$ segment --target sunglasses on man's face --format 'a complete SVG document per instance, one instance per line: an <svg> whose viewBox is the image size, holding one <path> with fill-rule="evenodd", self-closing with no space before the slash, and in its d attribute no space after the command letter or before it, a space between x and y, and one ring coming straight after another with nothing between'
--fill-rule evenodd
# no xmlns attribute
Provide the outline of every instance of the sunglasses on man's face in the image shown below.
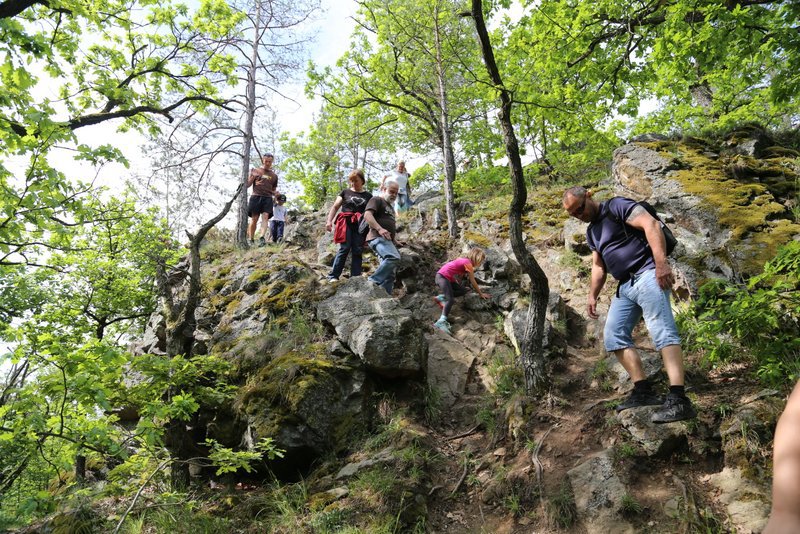
<svg viewBox="0 0 800 534"><path fill-rule="evenodd" d="M584 197L580 205L575 209L569 212L571 216L576 217L578 217L583 214L583 213L585 209L587 197Z"/></svg>

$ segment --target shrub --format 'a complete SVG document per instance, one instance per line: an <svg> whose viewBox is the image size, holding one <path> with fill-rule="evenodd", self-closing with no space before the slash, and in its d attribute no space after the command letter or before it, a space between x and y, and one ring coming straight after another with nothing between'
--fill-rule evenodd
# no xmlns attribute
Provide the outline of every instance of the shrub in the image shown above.
<svg viewBox="0 0 800 534"><path fill-rule="evenodd" d="M477 167L469 170L458 176L453 185L454 191L457 196L461 196L467 193L495 191L510 183L510 174L507 166L500 166L498 167Z"/></svg>
<svg viewBox="0 0 800 534"><path fill-rule="evenodd" d="M687 336L687 348L700 351L706 363L713 365L726 362L748 360L755 363L757 376L767 385L778 386L794 383L800 376L800 242L793 242L779 249L775 258L766 264L761 274L753 277L745 284L736 284L719 280L708 282L700 288L698 298L690 308L678 317L680 325Z"/></svg>

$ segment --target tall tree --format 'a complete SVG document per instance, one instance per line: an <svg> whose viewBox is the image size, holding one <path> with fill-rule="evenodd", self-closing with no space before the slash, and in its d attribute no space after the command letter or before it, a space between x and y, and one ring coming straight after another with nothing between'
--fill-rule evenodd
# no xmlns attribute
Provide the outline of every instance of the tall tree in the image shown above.
<svg viewBox="0 0 800 534"><path fill-rule="evenodd" d="M230 102L225 109L209 109L199 112L189 109L169 128L169 136L158 135L152 140L158 159L143 196L163 206L167 203L176 207L189 205L197 216L192 220L173 220L184 230L203 224L209 207L217 211L221 207L218 199L227 197L231 191L231 177L236 175L235 185L246 182L251 166L261 164L259 155L276 151L279 125L275 121L274 107L288 103L282 85L295 79L302 70L304 55L309 39L306 22L318 11L319 0L242 0L231 3L235 29L220 37L217 44L226 56L234 75L227 86L218 88ZM241 246L246 246L247 214L247 195L241 196L237 208L237 229L234 240ZM166 198L168 188L171 198Z"/></svg>
<svg viewBox="0 0 800 534"><path fill-rule="evenodd" d="M678 0L667 2L625 2L618 0L583 1L547 0L527 6L525 14L503 31L504 46L498 47L498 63L506 67L505 81L517 100L527 104L520 110L531 118L520 122L523 136L530 136L534 143L557 152L566 146L595 146L596 132L605 130L614 115L636 119L642 102L649 98L658 102L658 110L639 120L638 130L701 129L708 126L725 127L742 121L757 121L770 126L785 127L798 112L797 89L800 85L797 68L800 63L800 6L788 0L735 0L728 2Z"/></svg>
<svg viewBox="0 0 800 534"><path fill-rule="evenodd" d="M118 392L126 359L121 348L131 330L139 331L156 304L155 282L158 263L171 260L166 227L148 212L138 212L130 199L103 201L94 200L83 206L91 221L74 227L71 250L54 254L50 261L51 269L39 269L19 276L34 283L21 285L36 305L0 331L0 339L12 349L0 357L3 367L9 369L0 397L0 443L14 441L17 452L0 462L0 496L24 474L33 456L37 454L61 469L66 468L64 457L67 449L77 456L76 475L82 478L84 453L91 451L112 455L120 451L118 434L107 415Z"/></svg>
<svg viewBox="0 0 800 534"><path fill-rule="evenodd" d="M225 106L225 101L217 98L215 86L233 73L214 40L230 30L231 13L225 3L204 1L193 14L184 6L167 1L157 4L100 0L89 4L78 2L17 2L9 0L0 3L0 120L0 205L4 206L0 224L0 279L17 275L26 268L47 262L41 251L68 248L72 227L86 221L81 202L93 188L76 182L76 177L67 175L62 167L64 156L98 165L111 160L126 162L123 151L108 145L92 146L77 143L76 131L112 121L126 128L146 129L155 126L154 117L171 117L183 107ZM57 158L51 155L53 148L64 148ZM61 239L48 239L53 234Z"/></svg>
<svg viewBox="0 0 800 534"><path fill-rule="evenodd" d="M265 107L258 101L269 94L282 95L280 84L300 71L301 53L305 40L300 37L298 29L318 7L317 0L250 0L241 9L246 16L247 25L244 31L245 38L233 40L228 44L238 51L242 60L239 66L240 80L245 86L244 98L240 103L242 108L240 184L246 184L251 166L255 124L258 112ZM237 212L238 218L236 240L239 247L247 247L247 230L249 219L247 212L247 195L243 194L239 200ZM257 147L260 156L274 148Z"/></svg>
<svg viewBox="0 0 800 534"><path fill-rule="evenodd" d="M189 239L188 269L172 269L164 265L159 273L158 282L162 299L164 303L162 313L166 321L166 351L169 358L182 358L191 359L196 325L195 313L201 299L200 245L209 231L226 216L237 197L243 192L245 184L240 184L235 193L223 207L219 213L207 221L194 233L186 232ZM171 416L166 425L165 440L173 456L171 464L171 482L174 489L185 490L189 483L189 469L188 460L195 455L197 448L190 435L186 421L198 406L191 402L192 410L180 410ZM174 402L176 398L182 401L187 398L183 393L180 385L176 384L168 389L166 401ZM173 287L179 281L186 282L187 288L177 299Z"/></svg>
<svg viewBox="0 0 800 534"><path fill-rule="evenodd" d="M459 126L468 122L475 110L466 73L468 68L477 64L478 58L472 39L472 30L458 15L458 4L449 0L416 0L412 2L401 2L394 0L365 0L359 2L358 27L352 39L351 49L339 61L340 68L311 73L312 84L328 102L345 109L376 105L381 108L384 122L393 124L383 131L397 139L397 143L425 151L432 145L441 152L444 165L444 185L449 234L455 237L458 229L455 213L452 184L455 179L455 150Z"/></svg>
<svg viewBox="0 0 800 534"><path fill-rule="evenodd" d="M531 279L531 300L528 310L526 325L520 344L520 357L524 371L526 388L527 393L540 393L546 384L546 368L543 350L544 331L546 310L549 296L549 284L545 274L525 245L522 235L522 218L527 199L527 192L517 139L514 130L512 115L513 100L510 91L505 87L495 59L491 42L485 25L482 0L472 0L472 15L477 32L485 65L491 82L498 94L500 102L499 120L502 128L513 188L513 197L509 212L510 234L511 245L517 260Z"/></svg>
<svg viewBox="0 0 800 534"><path fill-rule="evenodd" d="M307 132L296 136L284 135L281 140L281 148L285 159L282 163L286 180L300 183L303 187L303 199L314 209L319 209L329 198L331 192L337 192L345 187L345 176L352 168L364 168L368 181L371 175L380 178L392 159L387 155L392 153L392 140L382 134L381 128L395 121L391 117L385 118L376 105L345 110L324 102L321 112Z"/></svg>

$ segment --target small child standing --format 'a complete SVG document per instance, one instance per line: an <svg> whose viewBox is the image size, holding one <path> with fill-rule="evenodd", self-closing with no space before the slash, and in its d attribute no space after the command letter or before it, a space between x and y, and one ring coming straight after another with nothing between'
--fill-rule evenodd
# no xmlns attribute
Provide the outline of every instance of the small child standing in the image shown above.
<svg viewBox="0 0 800 534"><path fill-rule="evenodd" d="M450 325L447 319L455 297L464 295L470 288L463 286L463 278L467 276L472 287L482 299L487 299L491 297L480 290L474 276L474 270L480 266L485 259L485 253L481 248L473 247L465 257L458 258L443 265L436 274L435 280L442 293L433 298L442 309L441 317L434 323L435 327L449 334L451 333Z"/></svg>
<svg viewBox="0 0 800 534"><path fill-rule="evenodd" d="M284 229L286 220L287 208L283 205L286 201L286 196L283 194L279 194L276 199L276 203L273 207L273 214L270 220L270 225L271 237L273 244L283 240Z"/></svg>

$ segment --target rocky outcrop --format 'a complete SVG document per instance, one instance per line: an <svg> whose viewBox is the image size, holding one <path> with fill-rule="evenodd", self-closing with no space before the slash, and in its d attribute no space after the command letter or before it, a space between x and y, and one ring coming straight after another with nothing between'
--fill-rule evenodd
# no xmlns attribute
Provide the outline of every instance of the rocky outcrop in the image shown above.
<svg viewBox="0 0 800 534"><path fill-rule="evenodd" d="M476 360L476 354L466 346L452 337L436 330L432 334L426 335L429 351L426 370L426 378L429 387L439 392L441 408L448 409L464 394L469 372Z"/></svg>
<svg viewBox="0 0 800 534"><path fill-rule="evenodd" d="M234 405L236 417L245 425L244 442L250 448L262 438L273 438L277 447L286 451L280 469L303 472L315 459L329 452L346 449L350 435L361 431L371 420L366 406L369 390L369 381L356 361L344 361L329 354L320 345L310 345L301 350L289 352L272 360L238 392ZM213 436L223 442L224 436Z"/></svg>
<svg viewBox="0 0 800 534"><path fill-rule="evenodd" d="M737 468L726 467L720 473L709 475L708 480L719 492L717 499L724 507L731 522L735 527L737 532L748 533L762 532L768 521L770 509L770 494L763 486L749 479Z"/></svg>
<svg viewBox="0 0 800 534"><path fill-rule="evenodd" d="M778 396L778 392L773 390L765 390L748 398L741 399L738 407L721 422L719 430L724 454L724 467L722 471L708 477L708 481L716 487L719 493L717 499L724 507L732 523L739 532L760 532L768 521L771 501L769 485L764 481L769 479L769 473L764 471L762 447L772 440L777 420L783 409L784 403Z"/></svg>
<svg viewBox="0 0 800 534"><path fill-rule="evenodd" d="M612 169L614 194L641 200L648 200L670 225L679 242L673 257L681 273L685 292L693 292L700 281L710 278L723 277L733 280L759 271L765 262L774 256L778 244L800 237L800 225L794 222L789 208L795 188L786 186L787 182L797 181L800 171L794 157L786 157L781 150L769 150L771 139L761 130L732 133L719 147L696 140L685 142L643 137L614 151ZM578 233L573 229L569 235Z"/></svg>
<svg viewBox="0 0 800 534"><path fill-rule="evenodd" d="M614 469L613 455L611 450L606 450L594 455L567 473L575 499L576 508L578 515L589 534L606 534L611 533L632 534L636 531L633 526L622 518L620 514L623 498L627 494L627 490Z"/></svg>
<svg viewBox="0 0 800 534"><path fill-rule="evenodd" d="M652 414L660 407L649 406L625 410L619 413L618 418L622 427L626 429L634 442L638 444L647 456L668 457L675 451L686 447L688 443L686 424L679 422L655 425L651 421Z"/></svg>
<svg viewBox="0 0 800 534"><path fill-rule="evenodd" d="M419 374L423 367L428 347L419 324L408 309L404 308L397 299L387 297L386 292L361 276L339 284L335 294L319 303L317 307L317 318L334 329L338 338L355 354L359 357L367 369L382 376L395 377Z"/></svg>

